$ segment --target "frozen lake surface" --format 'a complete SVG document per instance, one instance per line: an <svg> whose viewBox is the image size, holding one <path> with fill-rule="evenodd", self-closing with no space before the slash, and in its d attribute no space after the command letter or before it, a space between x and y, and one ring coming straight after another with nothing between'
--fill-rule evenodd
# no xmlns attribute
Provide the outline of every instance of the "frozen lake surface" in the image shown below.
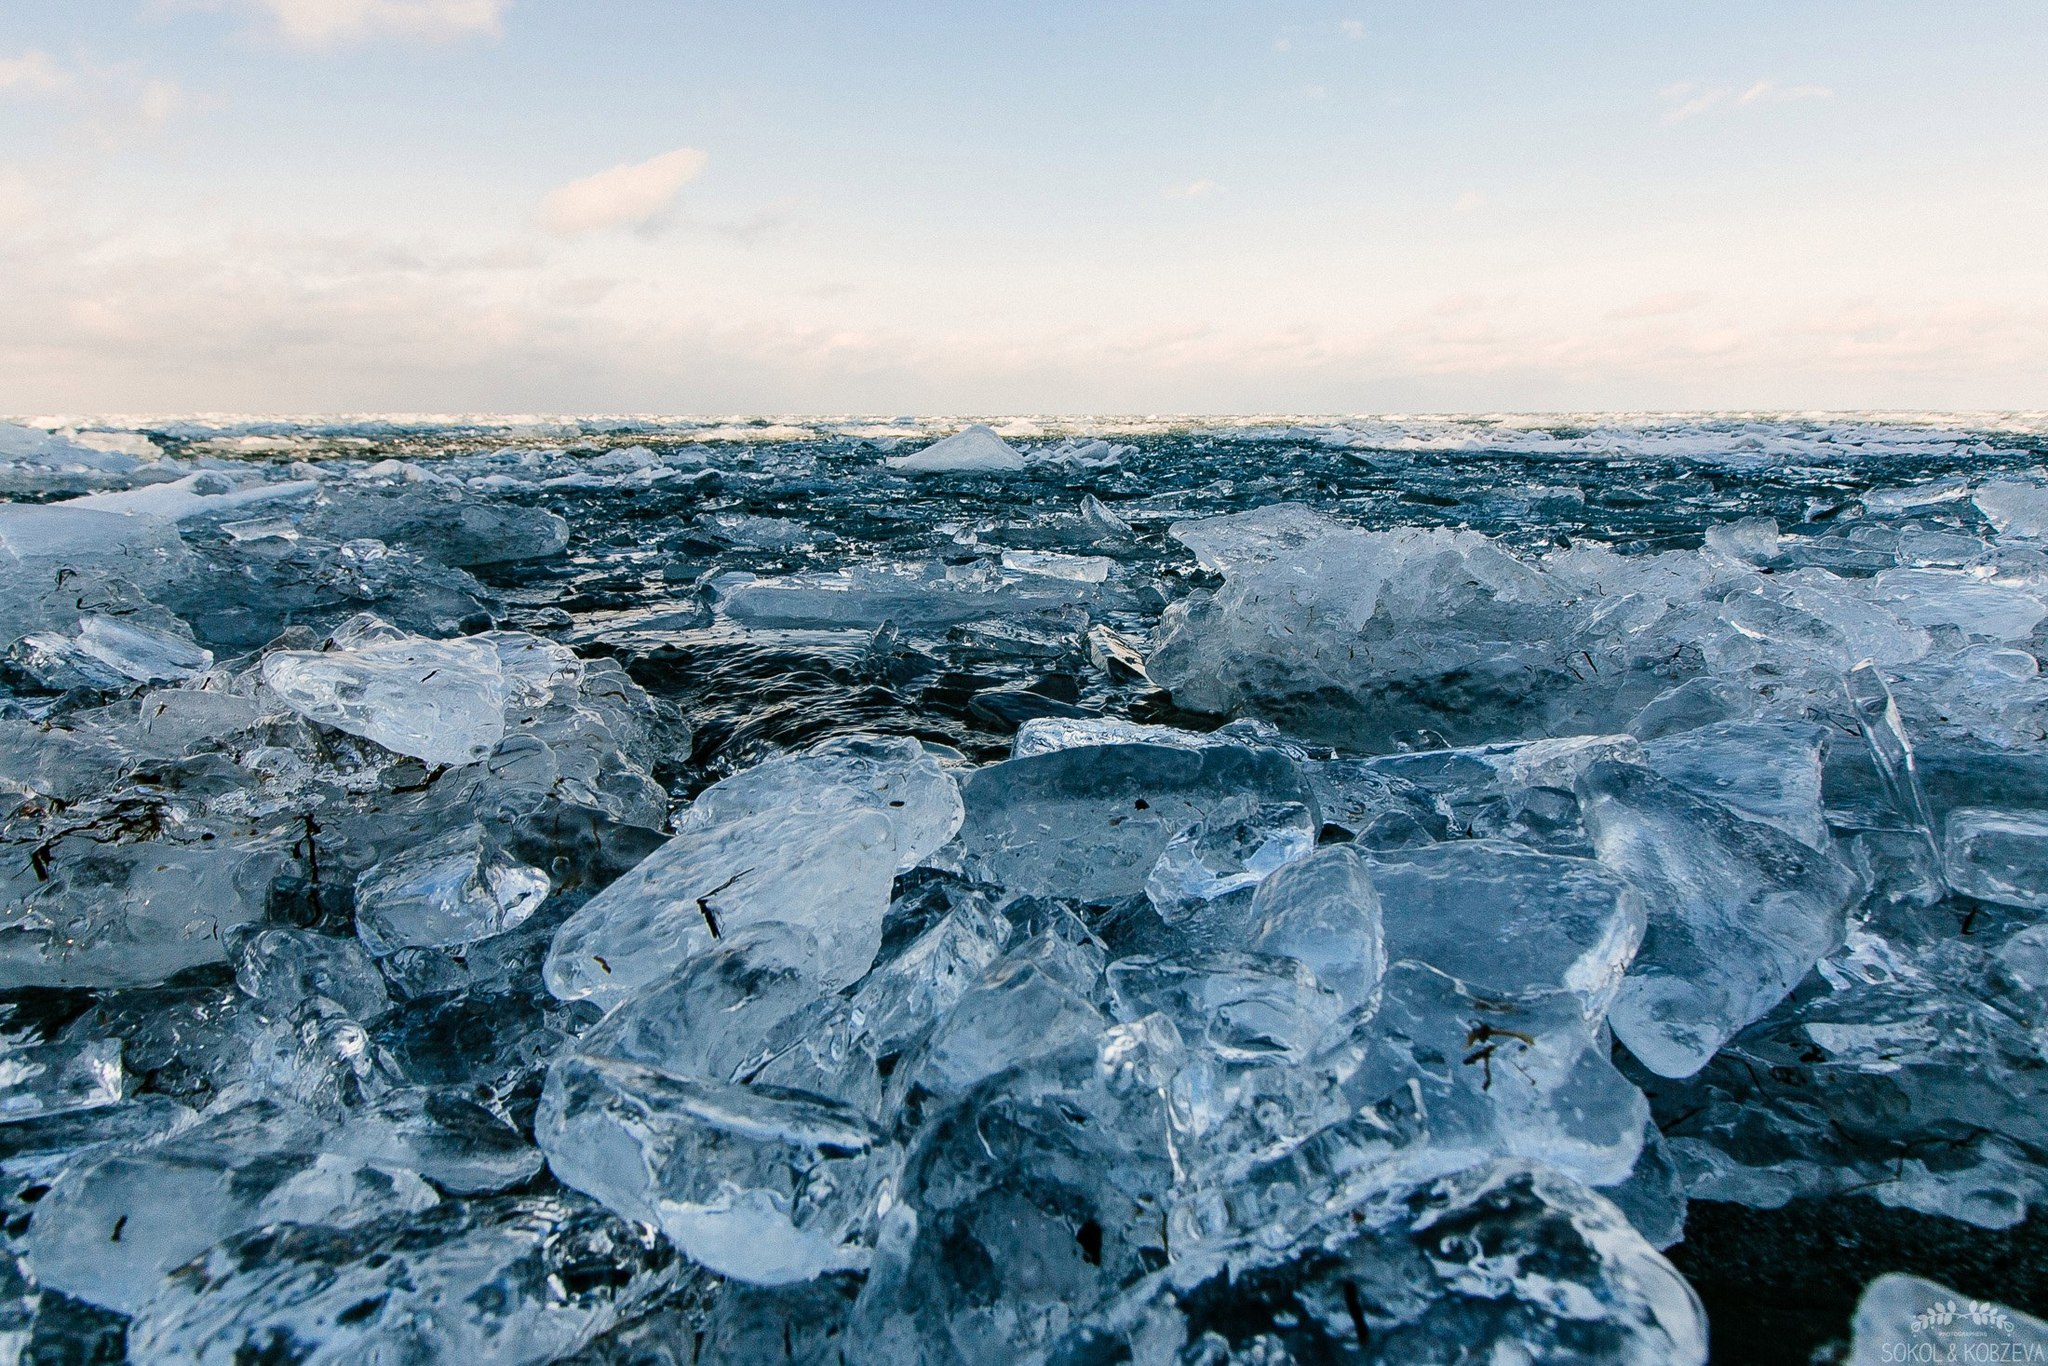
<svg viewBox="0 0 2048 1366"><path fill-rule="evenodd" d="M0 1344L37 1360L806 1362L1704 1362L1711 1309L1720 1359L1876 1360L1940 1286L1893 1277L1854 1300L1880 1272L1913 1272L2005 1306L2000 1343L2040 1341L2048 1134L2048 417L1586 417L1001 421L523 418L180 419L0 425L0 1215ZM1740 1349L1737 1301L1761 1282L1795 1303Z"/></svg>

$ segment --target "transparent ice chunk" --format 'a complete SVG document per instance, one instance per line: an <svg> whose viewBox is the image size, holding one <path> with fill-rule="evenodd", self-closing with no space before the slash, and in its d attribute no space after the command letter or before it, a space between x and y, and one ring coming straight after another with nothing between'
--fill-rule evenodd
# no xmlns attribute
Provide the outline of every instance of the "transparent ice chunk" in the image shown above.
<svg viewBox="0 0 2048 1366"><path fill-rule="evenodd" d="M119 1039L90 1039L85 1041L0 1046L0 1123L9 1123L52 1115L94 1110L118 1103L122 1099L123 1073Z"/></svg>
<svg viewBox="0 0 2048 1366"><path fill-rule="evenodd" d="M434 1205L439 1197L416 1175L304 1149L309 1131L287 1111L259 1104L219 1115L159 1145L80 1166L63 1174L39 1204L24 1244L28 1263L41 1284L124 1313L134 1313L146 1303L167 1273L223 1237L281 1219L310 1224L366 1222L393 1211L416 1212Z"/></svg>
<svg viewBox="0 0 2048 1366"><path fill-rule="evenodd" d="M552 1194L440 1205L420 1213L341 1228L280 1222L223 1241L179 1270L140 1311L129 1332L130 1350L141 1360L195 1362L223 1366L260 1357L288 1343L294 1361L323 1366L382 1360L487 1362L531 1366L567 1357L672 1285L680 1269L674 1252L651 1234L577 1197Z"/></svg>
<svg viewBox="0 0 2048 1366"><path fill-rule="evenodd" d="M1862 891L1855 874L1836 858L1632 765L1604 762L1591 768L1579 786L1585 821L1601 860L1641 889L1649 926L1609 1016L1616 1033L1638 1059L1661 1076L1684 1077L1696 1072L1730 1036L1779 1002L1819 959L1843 944L1846 909Z"/></svg>
<svg viewBox="0 0 2048 1366"><path fill-rule="evenodd" d="M588 998L608 1007L671 973L730 934L767 920L790 925L811 935L816 954L811 971L832 990L859 979L876 957L897 861L896 826L872 807L818 812L772 810L731 820L686 828L573 914L556 933L544 974L549 989L564 1001Z"/></svg>
<svg viewBox="0 0 2048 1366"><path fill-rule="evenodd" d="M1388 1366L1451 1359L1498 1362L1658 1363L1662 1366L1703 1366L1707 1358L1706 1318L1697 1298L1678 1272L1637 1234L1614 1206L1564 1175L1526 1163L1500 1162L1399 1191L1342 1212L1290 1247L1273 1249L1251 1246L1159 1271L1067 1336L1052 1359L1154 1360L1242 1366L1282 1361L1346 1360Z"/></svg>
<svg viewBox="0 0 2048 1366"><path fill-rule="evenodd" d="M1304 963L1347 1009L1354 1009L1373 999L1386 963L1381 900L1363 860L1353 848L1339 844L1319 850L1274 872L1259 885L1249 911L1257 930L1249 945L1259 953L1285 955Z"/></svg>
<svg viewBox="0 0 2048 1366"><path fill-rule="evenodd" d="M1242 943L1254 892L1269 875L1314 850L1318 830L1308 807L1300 802L1264 803L1240 819L1198 823L1170 840L1145 880L1146 897L1161 919L1208 943Z"/></svg>
<svg viewBox="0 0 2048 1366"><path fill-rule="evenodd" d="M535 1130L556 1177L632 1219L656 1225L686 1254L722 1275L763 1285L785 1284L867 1264L864 1237L894 1163L881 1134L858 1112L823 1098L770 1086L748 1087L680 1078L633 1063L571 1055L551 1068Z"/></svg>
<svg viewBox="0 0 2048 1366"><path fill-rule="evenodd" d="M359 937L372 954L382 957L403 948L465 945L512 930L534 914L551 890L548 875L503 853L480 826L471 823L401 851L362 873L355 885L356 926Z"/></svg>
<svg viewBox="0 0 2048 1366"><path fill-rule="evenodd" d="M1562 991L1573 992L1587 1021L1598 1021L1612 1004L1646 931L1644 901L1628 881L1594 860L1542 854L1505 841L1482 839L1457 841L1377 854L1365 865L1380 900L1387 959L1425 962L1490 998L1512 1001Z"/></svg>
<svg viewBox="0 0 2048 1366"><path fill-rule="evenodd" d="M1002 553L1001 561L1003 568L1017 572L1088 583L1101 583L1106 580L1114 562L1108 558L1097 556L1081 556L1052 552L1017 550L1009 550Z"/></svg>
<svg viewBox="0 0 2048 1366"><path fill-rule="evenodd" d="M967 812L960 834L963 867L971 874L1020 893L1100 900L1139 894L1169 841L1199 821L1217 825L1246 818L1263 803L1308 802L1306 788L1288 758L1276 752L1231 745L1195 749L1148 744L1118 744L1066 749L985 766L965 776L961 788Z"/></svg>
<svg viewBox="0 0 2048 1366"><path fill-rule="evenodd" d="M213 667L213 653L196 646L189 638L93 613L81 619L75 648L125 678L143 683L175 681L193 677Z"/></svg>
<svg viewBox="0 0 2048 1366"><path fill-rule="evenodd" d="M1957 892L1989 901L2036 911L2048 910L2048 814L1963 807L1949 811L1944 821L1943 866L1949 885Z"/></svg>
<svg viewBox="0 0 2048 1366"><path fill-rule="evenodd" d="M316 995L333 1001L355 1020L374 1020L391 1007L382 974L360 944L352 940L286 927L261 927L243 938L235 955L236 983L246 995L286 1010Z"/></svg>
<svg viewBox="0 0 2048 1366"><path fill-rule="evenodd" d="M854 735L826 740L797 756L769 760L721 781L702 791L677 826L686 831L773 811L816 813L873 810L889 820L898 871L908 871L953 837L964 816L955 779L913 738Z"/></svg>
<svg viewBox="0 0 2048 1366"><path fill-rule="evenodd" d="M367 738L394 751L434 764L465 765L484 759L504 735L506 683L498 651L488 643L472 640L436 641L391 631L360 620L351 624L351 644L327 651L281 651L266 656L261 667L264 684L287 705L308 719Z"/></svg>
<svg viewBox="0 0 2048 1366"><path fill-rule="evenodd" d="M1821 726L1794 722L1756 723L1725 722L1703 726L1644 744L1644 763L1666 779L1759 820L1775 825L1815 848L1825 848L1829 840L1821 804L1822 760L1827 732Z"/></svg>

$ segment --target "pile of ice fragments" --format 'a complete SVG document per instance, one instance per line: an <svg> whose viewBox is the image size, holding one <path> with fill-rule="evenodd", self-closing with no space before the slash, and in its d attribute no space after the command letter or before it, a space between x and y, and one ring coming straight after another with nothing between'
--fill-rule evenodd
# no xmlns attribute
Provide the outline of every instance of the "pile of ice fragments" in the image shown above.
<svg viewBox="0 0 2048 1366"><path fill-rule="evenodd" d="M58 501L0 503L1 873L0 1346L156 1361L1133 1362L1704 1362L1702 1307L1666 1257L1693 1197L1767 1206L1840 1191L1998 1229L2048 1194L2048 885L2048 487L1996 481L1973 490L1982 535L1927 525L1907 494L1822 537L1751 519L1712 527L1703 548L1626 556L1587 542L1536 556L1457 529L1362 530L1294 503L1172 524L1193 589L1140 585L1114 554L1133 530L1092 496L1082 516L1103 556L1046 550L706 582L724 631L1081 620L1099 667L1167 690L1180 726L1040 706L994 762L909 734L841 733L737 770L679 802L654 775L690 752L690 724L608 660L496 622L475 568L560 555L569 527L550 511L407 473L337 485L310 468L134 477L136 457L40 447ZM1919 1285L1871 1292L1855 1351L1919 1309ZM1087 621L1172 595L1148 650ZM978 433L954 452L982 474L1010 468ZM789 539L751 513L720 523L736 538Z"/></svg>

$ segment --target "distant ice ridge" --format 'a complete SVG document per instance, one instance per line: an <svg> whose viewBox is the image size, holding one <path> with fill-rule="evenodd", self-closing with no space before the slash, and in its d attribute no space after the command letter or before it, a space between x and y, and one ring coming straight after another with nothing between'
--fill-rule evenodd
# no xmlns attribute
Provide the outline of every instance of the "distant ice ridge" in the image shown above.
<svg viewBox="0 0 2048 1366"><path fill-rule="evenodd" d="M1705 1361L1703 1308L1662 1251L1684 1238L1689 1200L1878 1202L1997 1231L2048 1201L2041 1023L2048 1015L2048 496L2026 424L1800 418L1088 424L853 420L523 418L0 430L0 486L59 501L0 503L0 1170L0 1342L35 1356L123 1335L134 1359L823 1361ZM1884 1276L1840 1335L1868 1360L1953 1292ZM1958 1302L2016 1343L2036 1326L2016 1307Z"/></svg>

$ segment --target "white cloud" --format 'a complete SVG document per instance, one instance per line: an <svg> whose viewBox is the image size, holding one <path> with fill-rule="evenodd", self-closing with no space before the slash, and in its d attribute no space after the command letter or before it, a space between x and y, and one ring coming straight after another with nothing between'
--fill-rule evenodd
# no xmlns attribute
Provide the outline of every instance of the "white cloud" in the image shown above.
<svg viewBox="0 0 2048 1366"><path fill-rule="evenodd" d="M65 63L40 50L30 50L17 57L0 58L0 95L37 100L54 112L67 140L108 151L126 148L139 138L157 134L178 115L215 104L215 100L194 97L175 81L147 77L134 63L102 64L82 54Z"/></svg>
<svg viewBox="0 0 2048 1366"><path fill-rule="evenodd" d="M1476 190L1463 192L1453 204L1453 211L1462 214L1475 212L1488 204L1487 195Z"/></svg>
<svg viewBox="0 0 2048 1366"><path fill-rule="evenodd" d="M0 93L24 96L52 94L68 89L75 81L72 73L65 71L47 52L32 49L15 58L0 57Z"/></svg>
<svg viewBox="0 0 2048 1366"><path fill-rule="evenodd" d="M473 35L497 35L510 0L241 0L245 4L262 12L285 40L307 47L349 43L377 37L443 40Z"/></svg>
<svg viewBox="0 0 2048 1366"><path fill-rule="evenodd" d="M1347 38L1354 40L1360 40L1365 36L1366 30L1364 23L1359 19L1342 20L1339 25L1340 32Z"/></svg>
<svg viewBox="0 0 2048 1366"><path fill-rule="evenodd" d="M1736 103L1745 106L1763 103L1782 103L1832 98L1834 91L1828 87L1810 84L1785 86L1768 79L1756 83L1738 97Z"/></svg>
<svg viewBox="0 0 2048 1366"><path fill-rule="evenodd" d="M1161 192L1165 198L1187 200L1205 197L1214 193L1221 188L1218 182L1212 179L1203 178L1184 185L1172 186Z"/></svg>
<svg viewBox="0 0 2048 1366"><path fill-rule="evenodd" d="M700 174L709 159L705 152L685 146L636 164L622 164L556 188L543 199L540 212L541 225L555 235L568 236L608 228L643 226L653 222L670 207L685 184Z"/></svg>

